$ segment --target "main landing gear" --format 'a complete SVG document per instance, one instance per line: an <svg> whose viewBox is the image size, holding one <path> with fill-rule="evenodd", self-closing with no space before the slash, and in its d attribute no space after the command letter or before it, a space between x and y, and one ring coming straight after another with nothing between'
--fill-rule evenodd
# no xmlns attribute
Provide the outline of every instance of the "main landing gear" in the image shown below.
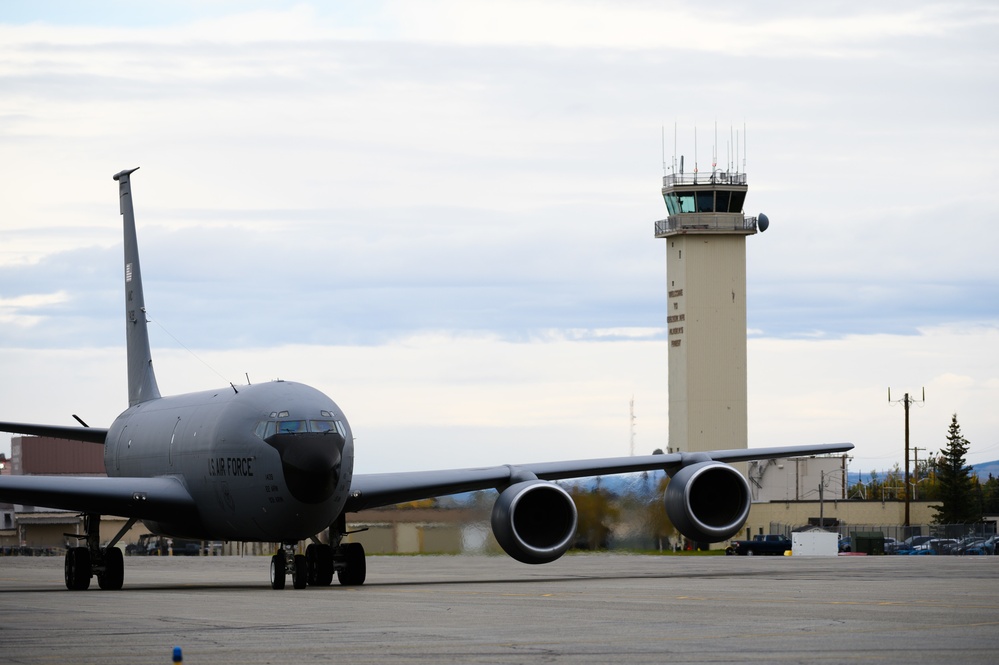
<svg viewBox="0 0 999 665"><path fill-rule="evenodd" d="M290 574L294 588L301 589L311 586L330 586L335 575L342 586L362 586L366 576L366 566L364 548L360 543L343 543L342 539L346 534L343 516L330 528L330 541L338 544L332 545L320 542L316 536L306 549L304 555L295 553L296 543L284 543L272 557L270 567L270 579L272 588L276 590L285 588L288 574Z"/></svg>
<svg viewBox="0 0 999 665"><path fill-rule="evenodd" d="M309 586L331 586L335 574L340 584L344 586L359 586L364 583L366 575L365 556L363 546L359 543L344 543L336 547L323 543L312 543L306 549L306 554L295 554L296 543L287 543L282 545L271 558L270 567L270 580L272 588L276 590L285 589L288 575L290 575L294 589L303 589Z"/></svg>
<svg viewBox="0 0 999 665"><path fill-rule="evenodd" d="M130 519L114 538L102 549L99 544L100 522L100 515L86 514L84 518L84 535L66 534L67 537L83 538L87 545L70 548L66 551L65 564L65 583L68 590L87 590L90 586L92 577L97 577L99 587L103 590L119 590L123 587L124 571L122 551L115 546L120 539L136 522L136 518Z"/></svg>

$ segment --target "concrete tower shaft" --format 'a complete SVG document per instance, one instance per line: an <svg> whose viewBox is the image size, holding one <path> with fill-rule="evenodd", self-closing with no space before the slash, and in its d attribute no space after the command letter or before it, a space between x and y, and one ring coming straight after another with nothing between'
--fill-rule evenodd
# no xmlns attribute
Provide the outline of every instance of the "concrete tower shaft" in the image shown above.
<svg viewBox="0 0 999 665"><path fill-rule="evenodd" d="M716 172L710 175L684 174L664 176L662 191L670 217L655 223L655 236L667 239L669 436L670 451L697 452L721 448L747 448L746 252L745 238L757 232L757 218L745 217L742 208L748 188L745 173Z"/></svg>

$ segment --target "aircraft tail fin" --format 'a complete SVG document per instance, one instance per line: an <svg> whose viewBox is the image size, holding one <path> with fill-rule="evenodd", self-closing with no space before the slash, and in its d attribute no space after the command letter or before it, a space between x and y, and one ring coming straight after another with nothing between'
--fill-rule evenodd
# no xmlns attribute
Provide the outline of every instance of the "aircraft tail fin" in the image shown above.
<svg viewBox="0 0 999 665"><path fill-rule="evenodd" d="M119 183L120 213L123 217L124 237L124 246L126 333L128 377L128 393L130 406L161 397L159 391L152 365L138 251L135 221L130 186L130 176L136 169L124 170L112 177Z"/></svg>

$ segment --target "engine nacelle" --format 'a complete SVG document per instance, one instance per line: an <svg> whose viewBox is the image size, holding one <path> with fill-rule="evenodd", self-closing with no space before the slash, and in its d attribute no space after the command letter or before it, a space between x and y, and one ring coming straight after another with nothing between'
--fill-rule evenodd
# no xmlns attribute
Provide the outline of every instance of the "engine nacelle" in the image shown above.
<svg viewBox="0 0 999 665"><path fill-rule="evenodd" d="M664 497L666 512L675 527L685 536L696 542L716 542L729 539L741 529L748 517L751 501L750 488L745 478L732 466L716 461L703 461L684 467L671 478Z"/></svg>
<svg viewBox="0 0 999 665"><path fill-rule="evenodd" d="M511 485L500 494L493 507L491 522L494 536L506 553L522 563L535 564L549 563L561 557L572 545L577 525L577 513L574 503L568 493L555 483L539 480L528 480Z"/></svg>

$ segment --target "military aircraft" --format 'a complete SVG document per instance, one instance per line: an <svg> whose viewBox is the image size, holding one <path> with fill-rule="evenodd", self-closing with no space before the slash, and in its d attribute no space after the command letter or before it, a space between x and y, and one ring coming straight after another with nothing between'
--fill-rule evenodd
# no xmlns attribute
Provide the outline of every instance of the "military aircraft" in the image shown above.
<svg viewBox="0 0 999 665"><path fill-rule="evenodd" d="M295 588L330 585L335 574L342 585L362 585L367 574L363 546L347 541L346 514L414 500L486 489L498 490L490 521L498 543L512 558L531 565L556 561L572 545L578 516L570 495L554 480L664 469L671 478L665 498L667 512L678 530L693 541L714 542L728 539L743 527L750 508L750 490L746 479L728 463L759 459L838 452L853 448L850 443L625 457L416 472L353 474L355 444L347 417L332 399L312 387L286 380L163 397L158 390L150 351L130 180L136 168L116 173L124 231L124 272L128 393L129 405L108 428L0 422L0 431L55 437L103 445L107 477L0 476L0 501L74 511L83 514L82 544L68 549L65 558L65 585L70 590L86 590L95 576L101 589L121 589L124 578L123 556L116 543L140 520L152 533L177 538L280 543L270 562L271 588L283 589L289 575ZM102 546L99 527L102 514L127 517L126 525ZM302 541L311 541L303 554L296 554Z"/></svg>

